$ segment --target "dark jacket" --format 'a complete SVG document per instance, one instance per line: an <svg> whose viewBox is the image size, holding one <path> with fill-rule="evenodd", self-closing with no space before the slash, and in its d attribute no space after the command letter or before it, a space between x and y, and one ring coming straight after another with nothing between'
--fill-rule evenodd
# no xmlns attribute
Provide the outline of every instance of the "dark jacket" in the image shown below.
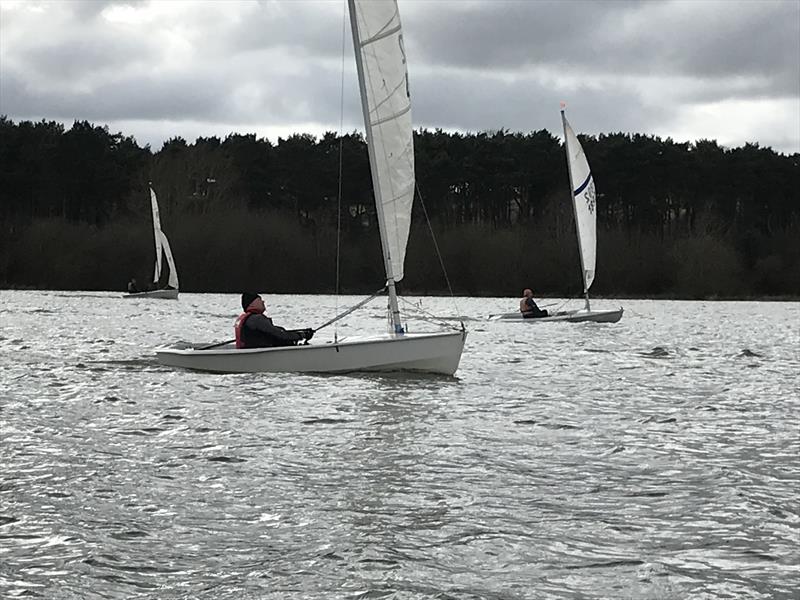
<svg viewBox="0 0 800 600"><path fill-rule="evenodd" d="M287 330L279 326L275 326L270 318L262 314L250 314L241 325L241 334L245 349L246 348L275 347L296 345L297 342L303 339L302 335L296 332Z"/></svg>
<svg viewBox="0 0 800 600"><path fill-rule="evenodd" d="M537 318L544 317L548 316L548 311L539 308L536 304L533 298L527 298L525 302L526 308L529 309L522 313L524 318Z"/></svg>

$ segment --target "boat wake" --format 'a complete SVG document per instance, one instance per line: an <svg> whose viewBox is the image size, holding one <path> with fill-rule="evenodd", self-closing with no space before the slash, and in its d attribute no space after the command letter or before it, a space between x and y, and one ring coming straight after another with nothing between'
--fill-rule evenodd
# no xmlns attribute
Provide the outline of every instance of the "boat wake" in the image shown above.
<svg viewBox="0 0 800 600"><path fill-rule="evenodd" d="M763 358L763 355L755 352L745 347L736 357L743 358Z"/></svg>
<svg viewBox="0 0 800 600"><path fill-rule="evenodd" d="M161 365L153 358L142 357L137 359L112 360L96 361L85 361L75 364L76 368L96 372L104 372L122 369L131 371L146 368L161 369Z"/></svg>
<svg viewBox="0 0 800 600"><path fill-rule="evenodd" d="M640 355L645 357L652 358L671 358L670 352L664 348L659 346L655 346L651 351L647 352L641 352Z"/></svg>

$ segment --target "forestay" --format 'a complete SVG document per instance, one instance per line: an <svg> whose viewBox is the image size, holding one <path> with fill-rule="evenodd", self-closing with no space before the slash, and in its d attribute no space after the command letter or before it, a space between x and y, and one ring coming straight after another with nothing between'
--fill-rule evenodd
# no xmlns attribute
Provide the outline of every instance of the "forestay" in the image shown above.
<svg viewBox="0 0 800 600"><path fill-rule="evenodd" d="M350 0L355 48L360 55L363 71L366 133L373 160L372 173L378 217L388 277L400 282L404 274L404 261L410 225L415 181L411 104L401 22L396 2L376 2L372 0Z"/></svg>
<svg viewBox="0 0 800 600"><path fill-rule="evenodd" d="M587 159L582 147L567 120L562 109L562 114L568 163L581 260L584 285L584 294L588 292L595 276L596 260L596 199L595 186Z"/></svg>

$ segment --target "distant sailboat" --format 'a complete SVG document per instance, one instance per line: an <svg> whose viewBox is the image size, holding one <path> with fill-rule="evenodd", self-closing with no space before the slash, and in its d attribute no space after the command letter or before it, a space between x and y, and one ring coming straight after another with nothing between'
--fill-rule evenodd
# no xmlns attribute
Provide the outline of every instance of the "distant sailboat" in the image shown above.
<svg viewBox="0 0 800 600"><path fill-rule="evenodd" d="M577 322L618 322L622 316L624 309L598 311L590 309L589 290L595 277L596 257L596 195L595 186L587 158L577 137L566 119L563 103L561 113L565 139L564 145L567 157L571 196L572 197L585 299L585 308L578 310L557 312L541 318L525 318L520 312L491 315L490 320L522 320L533 323L560 321Z"/></svg>
<svg viewBox="0 0 800 600"><path fill-rule="evenodd" d="M365 371L414 371L452 375L458 368L466 336L465 328L426 333L406 333L401 321L395 284L403 278L405 254L408 239L415 188L413 135L411 116L411 105L401 24L396 1L348 0L375 201L383 254L392 330L381 335L359 338L336 339L330 343L271 348L235 349L230 341L197 348L162 348L156 351L158 361L165 365L214 372L340 372Z"/></svg>
<svg viewBox="0 0 800 600"><path fill-rule="evenodd" d="M159 209L156 195L151 185L150 189L154 234L156 260L154 269L153 286L157 288L161 279L162 269L164 265L162 261L162 252L166 259L166 265L169 270L168 285L164 288L125 294L124 297L133 298L177 299L179 294L179 287L178 274L169 242L165 234L161 229Z"/></svg>

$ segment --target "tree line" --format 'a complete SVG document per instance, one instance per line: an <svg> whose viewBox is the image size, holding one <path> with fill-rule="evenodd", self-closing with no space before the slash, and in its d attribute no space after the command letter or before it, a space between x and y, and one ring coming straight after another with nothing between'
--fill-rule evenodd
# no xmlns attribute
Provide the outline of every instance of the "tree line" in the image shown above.
<svg viewBox="0 0 800 600"><path fill-rule="evenodd" d="M295 135L274 142L248 134L168 140L157 153L132 137L80 120L68 128L54 121L18 122L0 116L0 215L4 232L0 246L0 286L70 289L121 289L130 276L146 281L154 263L148 185L151 181L160 203L162 227L170 239L185 291L235 291L248 288L271 292L373 291L383 277L366 144L360 134ZM593 294L610 296L711 297L800 296L800 154L786 155L755 144L726 149L710 139L690 143L641 134L614 133L579 137L589 160L598 193L598 262ZM522 287L534 287L539 295L580 295L581 285L565 154L560 140L548 131L457 133L423 129L415 132L415 158L419 197L415 205L403 288L409 293L443 293L447 288L428 227L429 222L456 294L515 296Z"/></svg>

